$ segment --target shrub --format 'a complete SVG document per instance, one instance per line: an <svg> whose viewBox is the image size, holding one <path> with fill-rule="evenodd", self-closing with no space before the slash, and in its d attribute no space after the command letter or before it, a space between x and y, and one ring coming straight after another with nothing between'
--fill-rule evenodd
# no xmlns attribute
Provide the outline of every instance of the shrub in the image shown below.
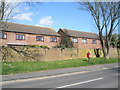
<svg viewBox="0 0 120 90"><path fill-rule="evenodd" d="M58 48L65 49L66 48L65 45L61 44L53 47L54 48Z"/></svg>
<svg viewBox="0 0 120 90"><path fill-rule="evenodd" d="M38 47L41 47L39 48L49 49L49 47L48 46L44 46L42 45Z"/></svg>
<svg viewBox="0 0 120 90"><path fill-rule="evenodd" d="M35 47L40 48L49 49L49 47L48 46L40 45L25 45L25 47Z"/></svg>
<svg viewBox="0 0 120 90"><path fill-rule="evenodd" d="M65 37L62 37L60 44L65 45L66 48L73 48L73 44L69 37L67 36L63 36Z"/></svg>

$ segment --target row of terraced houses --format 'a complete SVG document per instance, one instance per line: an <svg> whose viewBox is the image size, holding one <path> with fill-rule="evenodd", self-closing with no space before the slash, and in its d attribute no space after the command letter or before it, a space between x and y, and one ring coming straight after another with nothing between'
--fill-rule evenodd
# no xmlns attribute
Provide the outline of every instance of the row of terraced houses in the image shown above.
<svg viewBox="0 0 120 90"><path fill-rule="evenodd" d="M35 26L19 24L15 23L6 23L7 28L4 30L0 30L0 45L3 46L16 45L14 46L29 45L42 45L47 46L51 48L52 47L60 44L62 38L63 40L64 38L64 36L68 36L72 42L74 47L75 48L86 49L90 49L88 48L94 49L101 48L101 47L98 34L95 33L85 32L78 31L65 29L60 28L57 33L54 29L51 28Z"/></svg>

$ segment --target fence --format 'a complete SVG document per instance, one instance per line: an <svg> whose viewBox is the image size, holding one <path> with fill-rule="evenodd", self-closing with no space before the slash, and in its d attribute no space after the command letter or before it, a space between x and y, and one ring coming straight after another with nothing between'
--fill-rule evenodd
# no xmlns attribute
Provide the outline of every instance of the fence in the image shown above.
<svg viewBox="0 0 120 90"><path fill-rule="evenodd" d="M71 48L62 50L57 48L47 49L39 48L35 48L19 47L12 47L14 48L8 47L3 47L0 52L1 58L2 56L2 61L7 62L16 62L23 61L21 62L28 61L50 61L65 60L71 59L82 58L86 58L86 55L88 51L91 51L92 52L92 56L93 58L96 57L94 49L79 49ZM117 50L118 49L111 49L110 52L110 56L113 57L118 57ZM102 56L102 52L100 49L99 51L101 58L103 55Z"/></svg>

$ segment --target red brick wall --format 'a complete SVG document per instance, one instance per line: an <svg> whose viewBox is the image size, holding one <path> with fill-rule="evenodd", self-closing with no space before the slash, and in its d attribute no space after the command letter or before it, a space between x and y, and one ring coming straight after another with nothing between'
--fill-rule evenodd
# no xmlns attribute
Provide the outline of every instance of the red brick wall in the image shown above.
<svg viewBox="0 0 120 90"><path fill-rule="evenodd" d="M25 36L25 40L16 40L16 34L20 34L20 33L6 32L7 34L7 39L0 39L0 44L6 46L7 46L7 43L17 43L29 45L44 45L50 47L52 47L58 45L60 41L60 37L57 37L57 42L50 42L50 37L55 37L53 36L44 36L44 39L43 43L42 41L36 41L36 36L42 36L44 35L40 35L28 34L24 34Z"/></svg>
<svg viewBox="0 0 120 90"><path fill-rule="evenodd" d="M87 39L87 44L83 44L82 42L82 38L78 38L78 43L73 43L74 48L87 49L91 49L89 48L93 49L97 48L101 48L100 41L98 39L97 42L96 44L92 44L92 40L95 40L93 39ZM58 32L61 36L66 36L65 32L64 34L60 29ZM72 39L72 38L73 37L69 38ZM63 38L62 37L62 39L63 39Z"/></svg>
<svg viewBox="0 0 120 90"><path fill-rule="evenodd" d="M96 44L92 44L92 40L93 40L95 39L87 39L87 43L86 44L82 43L82 39L84 38L78 38L78 43L73 43L73 44L75 48L86 49L90 49L101 48L100 41L98 40L96 40L98 42Z"/></svg>

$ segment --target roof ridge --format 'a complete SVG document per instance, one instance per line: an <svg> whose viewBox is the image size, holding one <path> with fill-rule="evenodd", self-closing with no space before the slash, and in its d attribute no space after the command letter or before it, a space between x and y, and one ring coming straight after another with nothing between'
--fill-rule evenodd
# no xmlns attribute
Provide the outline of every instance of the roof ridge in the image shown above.
<svg viewBox="0 0 120 90"><path fill-rule="evenodd" d="M73 30L62 28L61 29L65 30L63 29L70 31L74 31L84 33L96 34L98 33L87 32L83 31L80 31Z"/></svg>
<svg viewBox="0 0 120 90"><path fill-rule="evenodd" d="M8 25L9 27L6 29L6 31L13 31L13 32L33 33L33 34L46 34L46 35L56 35L59 36L59 34L53 28L41 27L40 26L32 26L32 25L19 24L19 23L4 22L4 24ZM10 26L9 25L10 25Z"/></svg>
<svg viewBox="0 0 120 90"><path fill-rule="evenodd" d="M34 27L45 28L51 30L51 29L54 30L53 28L44 27L40 26L29 25L16 23L8 22L6 23L15 24L21 25Z"/></svg>

